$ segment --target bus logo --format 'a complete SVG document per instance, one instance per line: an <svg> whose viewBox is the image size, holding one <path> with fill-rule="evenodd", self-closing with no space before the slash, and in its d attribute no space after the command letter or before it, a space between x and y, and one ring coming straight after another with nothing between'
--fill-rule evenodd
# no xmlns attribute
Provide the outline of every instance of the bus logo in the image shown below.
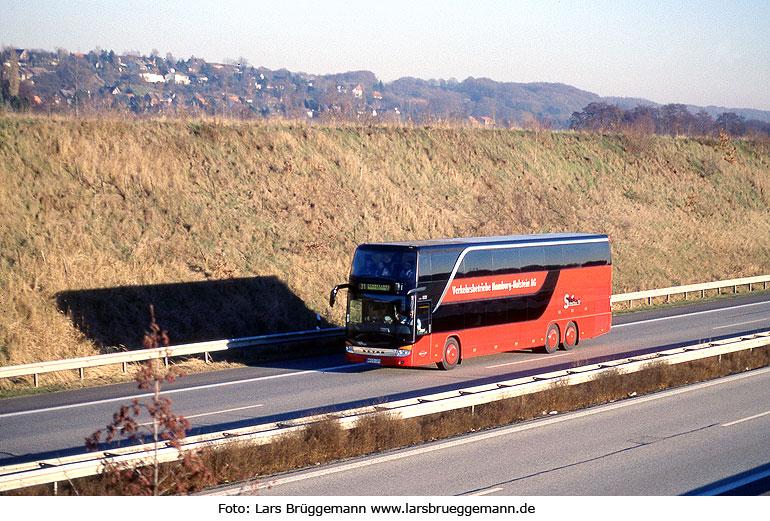
<svg viewBox="0 0 770 521"><path fill-rule="evenodd" d="M580 305L581 301L581 300L577 298L573 295L565 294L564 297L564 309L568 309L569 307L576 306Z"/></svg>

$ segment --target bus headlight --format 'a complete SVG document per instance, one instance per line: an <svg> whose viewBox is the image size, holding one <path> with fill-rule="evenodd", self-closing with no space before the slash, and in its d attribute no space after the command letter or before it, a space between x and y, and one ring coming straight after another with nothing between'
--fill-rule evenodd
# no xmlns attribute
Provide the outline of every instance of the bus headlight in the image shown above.
<svg viewBox="0 0 770 521"><path fill-rule="evenodd" d="M405 357L410 355L411 354L411 350L400 349L396 351L396 356L399 357Z"/></svg>
<svg viewBox="0 0 770 521"><path fill-rule="evenodd" d="M350 344L346 344L345 348L348 353L353 353L354 351L354 346Z"/></svg>

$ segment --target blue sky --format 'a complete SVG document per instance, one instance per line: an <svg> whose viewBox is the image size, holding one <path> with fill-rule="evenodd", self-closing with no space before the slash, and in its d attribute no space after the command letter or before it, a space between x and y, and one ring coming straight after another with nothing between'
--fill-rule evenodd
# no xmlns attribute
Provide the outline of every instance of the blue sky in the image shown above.
<svg viewBox="0 0 770 521"><path fill-rule="evenodd" d="M385 82L404 76L440 79L478 77L515 82L561 82L605 96L641 97L660 103L679 103L770 110L770 0L740 1L606 1L388 0L250 1L178 1L0 0L0 45L54 50L60 46L72 52L85 52L97 48L150 54L153 49L185 59L194 56L217 62L244 57L254 66L324 74L366 69Z"/></svg>

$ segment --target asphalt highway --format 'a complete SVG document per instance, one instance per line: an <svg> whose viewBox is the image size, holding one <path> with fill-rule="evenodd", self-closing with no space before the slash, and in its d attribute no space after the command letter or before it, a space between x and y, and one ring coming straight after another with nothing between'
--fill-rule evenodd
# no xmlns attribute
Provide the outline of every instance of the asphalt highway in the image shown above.
<svg viewBox="0 0 770 521"><path fill-rule="evenodd" d="M346 363L342 354L190 375L165 388L163 393L173 400L173 412L187 416L192 425L192 433L223 430L447 390L587 363L770 329L770 296L761 294L714 302L615 316L611 333L582 343L572 352L559 351L551 355L526 351L503 353L466 360L453 371L442 371L433 366L418 368L388 368ZM106 425L119 406L142 394L133 383L0 400L0 466L84 452L84 439L97 429Z"/></svg>
<svg viewBox="0 0 770 521"><path fill-rule="evenodd" d="M765 398L770 392L770 369L764 369L610 404L449 439L270 478L258 484L258 495L323 496L366 495L417 496L559 496L708 495L737 493L742 495L767 494L770 488L767 482L770 434L770 406Z"/></svg>

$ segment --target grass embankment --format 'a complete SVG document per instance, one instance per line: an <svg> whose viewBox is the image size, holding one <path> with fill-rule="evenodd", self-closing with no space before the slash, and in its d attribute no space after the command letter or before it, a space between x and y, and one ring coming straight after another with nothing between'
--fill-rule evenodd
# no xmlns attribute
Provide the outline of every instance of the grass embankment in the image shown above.
<svg viewBox="0 0 770 521"><path fill-rule="evenodd" d="M122 346L137 347L149 319L149 303L174 343L314 328L316 312L330 323L342 323L342 307L328 309L328 289L346 278L352 252L359 242L481 235L574 231L608 233L613 243L614 292L619 292L769 273L770 269L770 143L763 141L677 138L458 128L317 126L216 121L138 121L57 119L0 116L0 364L9 365L95 354Z"/></svg>

